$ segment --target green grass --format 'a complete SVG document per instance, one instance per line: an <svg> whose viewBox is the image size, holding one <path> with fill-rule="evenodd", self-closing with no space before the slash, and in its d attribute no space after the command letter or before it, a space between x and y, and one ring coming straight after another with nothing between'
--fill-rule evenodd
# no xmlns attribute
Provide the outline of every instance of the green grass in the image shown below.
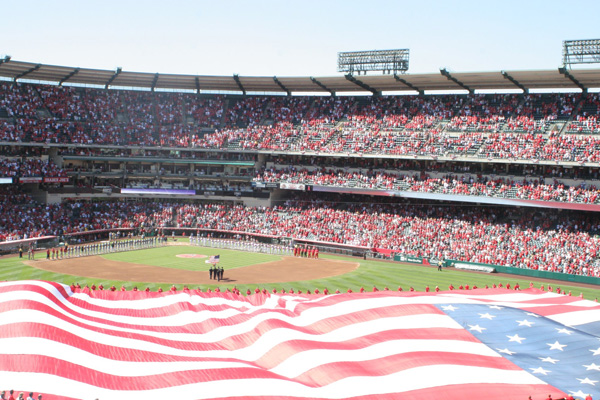
<svg viewBox="0 0 600 400"><path fill-rule="evenodd" d="M337 289L344 292L349 288L356 292L363 286L368 292L376 285L381 291L385 286L396 291L400 285L406 292L412 286L417 291L424 291L427 284L432 292L437 284L441 290L447 290L451 283L457 288L460 284L481 287L501 283L505 286L508 282L513 286L518 282L523 289L528 288L530 281L534 282L535 288L539 288L542 283L528 277L518 276L507 278L492 274L482 274L464 271L446 269L440 273L436 268L413 264L407 264L329 255L322 256L328 259L337 259L360 263L360 267L349 273L339 276L312 280L271 284L248 284L236 285L244 293L248 288L252 291L257 287L269 290L276 289L310 290L328 288L332 293ZM206 270L209 266L204 259L191 259L177 258L174 254L191 253L210 255L221 254L222 266L228 269L277 260L279 256L219 249L214 249L191 246L166 246L168 247L111 254L104 256L108 259L136 263L191 270ZM54 281L66 284L77 282L83 285L102 284L106 287L113 285L117 287L123 285L129 289L135 286L142 289L147 286L156 291L160 286L165 290L167 285L147 282L102 281L98 279L47 272L25 265L16 257L0 258L0 280L12 281L29 279ZM553 289L559 286L576 297L582 292L585 298L593 300L599 295L597 289L584 288L570 282L552 283ZM201 289L214 288L218 285L202 285ZM172 282L181 289L182 285L177 282ZM82 258L80 262L86 262L86 258Z"/></svg>
<svg viewBox="0 0 600 400"><path fill-rule="evenodd" d="M178 269L198 271L207 271L211 265L204 262L209 258L179 258L175 256L178 254L186 254L221 255L221 261L219 265L226 269L237 268L251 265L280 260L280 256L222 249L207 248L192 246L167 246L150 249L108 254L101 256L109 260L127 262L171 268Z"/></svg>

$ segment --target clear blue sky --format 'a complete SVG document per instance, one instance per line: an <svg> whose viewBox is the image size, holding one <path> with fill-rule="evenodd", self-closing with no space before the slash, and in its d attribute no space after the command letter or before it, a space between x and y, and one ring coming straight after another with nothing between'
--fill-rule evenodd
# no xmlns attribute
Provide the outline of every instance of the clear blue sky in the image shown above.
<svg viewBox="0 0 600 400"><path fill-rule="evenodd" d="M0 35L0 55L10 55L14 60L114 70L118 66L127 71L209 75L300 76L337 76L337 51L409 48L411 53L409 74L436 72L443 67L455 72L514 70L553 69L561 65L562 40L600 38L600 0L570 1L489 0L471 1L392 1L366 0L329 1L325 0L184 1L72 0L40 1L0 0L2 19Z"/></svg>

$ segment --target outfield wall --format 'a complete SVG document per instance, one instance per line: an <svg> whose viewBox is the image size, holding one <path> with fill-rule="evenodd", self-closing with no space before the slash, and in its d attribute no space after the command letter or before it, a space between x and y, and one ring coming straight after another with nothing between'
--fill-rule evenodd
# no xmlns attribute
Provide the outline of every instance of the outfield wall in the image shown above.
<svg viewBox="0 0 600 400"><path fill-rule="evenodd" d="M465 264L477 266L490 267L494 268L496 272L516 275L527 276L535 278L551 279L556 280L581 283L600 285L600 278L596 277L578 275L554 272L520 268L495 265L460 261L456 260L445 260L446 266L449 266L453 264Z"/></svg>
<svg viewBox="0 0 600 400"><path fill-rule="evenodd" d="M520 268L503 266L488 264L469 262L448 259L444 261L446 268L452 265L463 264L489 268L493 268L495 272L516 275L526 276L534 278L551 279L555 280L580 283L600 285L600 278L596 277L570 274L554 272ZM429 263L430 261L426 258L397 253L394 256L394 261L421 264ZM436 264L436 262L431 262L431 264Z"/></svg>

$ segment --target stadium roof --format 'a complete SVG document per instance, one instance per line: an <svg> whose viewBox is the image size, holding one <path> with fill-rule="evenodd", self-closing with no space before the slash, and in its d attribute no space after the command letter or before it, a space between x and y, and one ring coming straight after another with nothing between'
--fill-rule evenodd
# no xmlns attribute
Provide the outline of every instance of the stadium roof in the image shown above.
<svg viewBox="0 0 600 400"><path fill-rule="evenodd" d="M392 75L371 75L320 77L262 77L182 75L171 74L149 73L79 68L14 61L8 58L0 59L0 77L8 78L16 81L23 79L37 81L73 84L153 89L248 92L279 92L283 93L302 92L343 92L428 91L475 90L544 89L579 89L600 88L600 69L517 71L479 72L464 72L454 73L443 70L439 73Z"/></svg>

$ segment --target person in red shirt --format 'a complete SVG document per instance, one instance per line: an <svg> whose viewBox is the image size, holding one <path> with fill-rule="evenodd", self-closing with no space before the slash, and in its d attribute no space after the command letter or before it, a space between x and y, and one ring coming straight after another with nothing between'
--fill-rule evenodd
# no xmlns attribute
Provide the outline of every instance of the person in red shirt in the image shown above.
<svg viewBox="0 0 600 400"><path fill-rule="evenodd" d="M353 293L352 289L350 288L348 288L347 291L347 293Z"/></svg>
<svg viewBox="0 0 600 400"><path fill-rule="evenodd" d="M373 292L375 292L379 291L379 290L375 285L373 288Z"/></svg>
<svg viewBox="0 0 600 400"><path fill-rule="evenodd" d="M439 292L440 291L439 286L436 286L435 289L436 292Z"/></svg>
<svg viewBox="0 0 600 400"><path fill-rule="evenodd" d="M252 293L249 288L248 288L246 292L246 293L248 296L252 294Z"/></svg>
<svg viewBox="0 0 600 400"><path fill-rule="evenodd" d="M315 294L319 294L320 293L318 288L317 287L314 291Z"/></svg>
<svg viewBox="0 0 600 400"><path fill-rule="evenodd" d="M403 289L400 285L398 288L399 293L400 292L404 290Z"/></svg>
<svg viewBox="0 0 600 400"><path fill-rule="evenodd" d="M364 287L361 287L359 290L360 293L363 293L365 291Z"/></svg>
<svg viewBox="0 0 600 400"><path fill-rule="evenodd" d="M430 290L429 286L427 285L425 289L426 292L429 292Z"/></svg>
<svg viewBox="0 0 600 400"><path fill-rule="evenodd" d="M451 283L449 286L449 290L454 290L454 287Z"/></svg>

